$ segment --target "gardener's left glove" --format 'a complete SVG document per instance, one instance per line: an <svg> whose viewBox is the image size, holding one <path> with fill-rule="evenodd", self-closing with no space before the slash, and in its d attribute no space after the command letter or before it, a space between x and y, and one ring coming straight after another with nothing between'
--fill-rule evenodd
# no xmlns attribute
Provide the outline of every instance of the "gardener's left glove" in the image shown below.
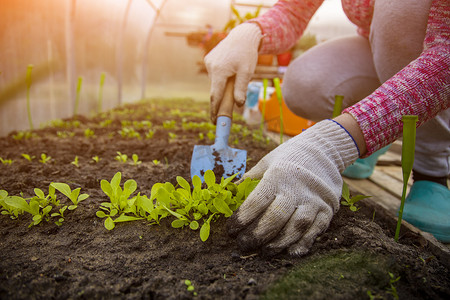
<svg viewBox="0 0 450 300"><path fill-rule="evenodd" d="M330 120L325 120L320 122L276 148L262 159L257 165L244 175L242 180L248 177L253 178L262 178L258 185L236 212L230 218L227 225L230 234L237 237L237 242L243 251L261 250L265 255L273 255L285 249L292 255L302 255L308 252L317 236L327 229L334 213L338 211L343 181L340 173L358 158L358 149L350 134L339 124Z"/></svg>

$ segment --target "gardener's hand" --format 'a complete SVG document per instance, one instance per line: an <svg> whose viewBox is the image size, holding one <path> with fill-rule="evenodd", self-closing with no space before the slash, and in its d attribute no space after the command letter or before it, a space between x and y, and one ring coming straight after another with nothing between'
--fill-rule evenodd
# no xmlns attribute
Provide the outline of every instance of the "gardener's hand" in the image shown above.
<svg viewBox="0 0 450 300"><path fill-rule="evenodd" d="M234 90L234 98L238 106L245 104L247 87L257 63L258 53L258 48L262 35L258 26L251 23L244 23L234 28L223 41L218 44L211 52L206 55L204 60L211 82L211 88L210 92L211 98L211 119L215 124L218 108L223 97L226 84L228 78L236 75Z"/></svg>
<svg viewBox="0 0 450 300"><path fill-rule="evenodd" d="M242 180L248 177L253 178L262 178L259 184L237 211L230 218L227 225L230 234L236 237L239 245L243 251L260 250L268 256L278 253L287 248L288 252L293 255L302 255L308 252L317 236L328 228L332 217L339 207L343 181L340 173L358 158L358 149L352 138L340 124L330 120L323 120L297 136L282 144L267 155L254 167L244 175Z"/></svg>

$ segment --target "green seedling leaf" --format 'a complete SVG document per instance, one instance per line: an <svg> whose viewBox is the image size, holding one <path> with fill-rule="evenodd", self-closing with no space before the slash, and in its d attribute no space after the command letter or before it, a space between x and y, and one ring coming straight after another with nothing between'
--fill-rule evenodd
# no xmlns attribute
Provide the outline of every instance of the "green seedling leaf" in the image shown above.
<svg viewBox="0 0 450 300"><path fill-rule="evenodd" d="M209 238L210 232L210 223L212 219L215 214L213 214L207 219L209 220L205 221L200 230L200 237L203 242L204 242Z"/></svg>
<svg viewBox="0 0 450 300"><path fill-rule="evenodd" d="M237 173L233 175L222 181L224 182L221 183L221 187L225 187L240 173Z"/></svg>
<svg viewBox="0 0 450 300"><path fill-rule="evenodd" d="M197 221L194 221L190 222L190 228L193 230L197 230L199 227L199 223Z"/></svg>
<svg viewBox="0 0 450 300"><path fill-rule="evenodd" d="M190 185L183 177L179 176L177 176L176 179L178 183L184 190L188 191L189 195L191 193L191 189Z"/></svg>
<svg viewBox="0 0 450 300"><path fill-rule="evenodd" d="M45 195L41 189L37 188L35 188L34 191L36 195L37 196L42 199L46 198L45 197Z"/></svg>
<svg viewBox="0 0 450 300"><path fill-rule="evenodd" d="M111 230L114 229L115 225L113 219L111 217L107 217L107 218L104 223L104 225L107 230Z"/></svg>
<svg viewBox="0 0 450 300"><path fill-rule="evenodd" d="M179 228L183 227L189 223L189 222L185 221L187 220L175 219L177 220L172 221L171 226L174 228Z"/></svg>
<svg viewBox="0 0 450 300"><path fill-rule="evenodd" d="M34 215L38 214L39 208L39 206L29 204L24 198L17 196L11 196L6 199L5 198L5 203L10 206L20 209ZM34 201L33 201L33 203L38 203Z"/></svg>
<svg viewBox="0 0 450 300"><path fill-rule="evenodd" d="M211 170L207 170L204 175L205 182L209 188L213 186L216 184L216 178L214 172Z"/></svg>
<svg viewBox="0 0 450 300"><path fill-rule="evenodd" d="M222 213L227 217L231 216L233 213L224 200L224 195L226 198L226 195L224 194L220 194L219 196L213 199L213 204L216 209L221 213Z"/></svg>
<svg viewBox="0 0 450 300"><path fill-rule="evenodd" d="M138 220L142 220L144 218L138 217L128 216L124 214L121 214L119 217L114 220L114 223L123 222L134 221Z"/></svg>
<svg viewBox="0 0 450 300"><path fill-rule="evenodd" d="M202 183L202 182L199 176L195 175L192 180L192 182L195 190L196 189L201 189Z"/></svg>
<svg viewBox="0 0 450 300"><path fill-rule="evenodd" d="M68 184L64 183L51 183L51 187L52 186L57 190L61 192L63 194L70 199L71 198L71 194L72 192Z"/></svg>

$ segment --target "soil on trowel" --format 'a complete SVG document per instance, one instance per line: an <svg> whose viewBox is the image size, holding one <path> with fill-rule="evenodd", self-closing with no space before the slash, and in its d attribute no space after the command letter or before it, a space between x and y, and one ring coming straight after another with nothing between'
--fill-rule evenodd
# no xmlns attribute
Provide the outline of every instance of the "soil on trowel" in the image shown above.
<svg viewBox="0 0 450 300"><path fill-rule="evenodd" d="M168 182L175 184L177 175L189 179L190 161L194 145L213 143L200 135L207 136L204 127L183 127L182 124L208 122L207 104L184 99L170 101L156 100L129 105L91 117L79 116L33 131L33 137L19 138L19 131L0 139L0 157L13 160L12 164L0 164L0 189L5 190L11 195L33 196L35 187L47 193L50 182L63 182L90 195L75 210L66 212L64 221L61 226L45 221L38 225L29 227L32 219L26 213L14 221L7 215L0 215L0 299L295 299L393 299L397 297L401 299L450 299L449 255L445 252L441 252L419 235L404 227L398 244L394 240L395 221L379 207L363 200L357 213L343 206L333 219L328 230L317 238L309 254L302 257L291 257L284 253L268 258L255 253L242 253L236 241L227 235L224 216L211 224L211 235L206 242L201 242L198 230L172 228L169 220L163 220L160 225L149 225L147 221L119 222L113 230L108 231L96 214L102 202L107 202L108 198L100 188L100 180L110 180L117 171L122 172L122 180L133 179L139 184L136 191L149 196L153 183ZM242 134L243 130L237 130L229 137L239 141L234 148L247 150L247 171L277 145ZM116 160L118 153L129 155L129 160L126 164ZM42 152L52 159L46 163L39 162ZM132 164L131 154L137 154L141 163ZM163 125L166 120L175 120L175 126ZM35 158L30 162L20 155L27 154ZM244 122L235 118L234 123L246 126ZM72 163L77 155L78 167ZM87 129L93 130L94 135L89 135ZM99 162L92 160L97 155ZM186 284L188 279L193 287Z"/></svg>

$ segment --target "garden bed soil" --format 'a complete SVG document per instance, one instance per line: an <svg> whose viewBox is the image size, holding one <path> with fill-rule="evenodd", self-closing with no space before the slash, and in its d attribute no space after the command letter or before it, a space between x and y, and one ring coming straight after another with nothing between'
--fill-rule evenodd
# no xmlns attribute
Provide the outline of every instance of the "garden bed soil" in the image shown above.
<svg viewBox="0 0 450 300"><path fill-rule="evenodd" d="M197 230L171 228L170 221L164 221L159 225L149 225L144 221L120 223L111 231L106 230L101 219L96 216L100 203L109 200L100 188L100 179L110 180L117 171L121 171L123 179L135 179L138 185L138 191L149 196L152 184L166 181L176 184L176 175L189 179L191 157L194 144L212 144L208 139L199 139L200 129L182 130L180 123L185 122L207 122L207 105L183 99L175 101L154 101L130 105L90 118L79 116L68 121L79 120L80 126L63 128L58 124L34 131L36 137L18 140L13 138L14 132L0 140L0 158L14 160L11 165L0 165L0 188L13 195L33 196L33 188L40 188L47 193L50 182L64 182L90 196L73 211L68 212L62 226L47 222L28 228L31 219L27 214L14 221L5 215L0 216L0 299L296 299L370 299L394 299L397 292L400 299L450 299L449 253L441 252L418 234L403 228L399 243L394 242L395 221L378 206L364 201L356 213L343 206L332 221L329 229L317 239L308 255L298 258L291 257L284 253L270 258L262 257L256 253L241 253L235 241L226 234L224 216L212 224L210 238L202 243ZM239 140L233 147L248 150L247 170L276 145L253 139L244 129L231 134L230 140ZM137 129L142 138L122 137L119 133L123 121L137 121L150 120L156 130L152 138L144 139L145 129ZM138 154L141 164L120 163L114 159L118 151L127 155ZM176 120L176 128L167 130L162 127L164 120ZM52 157L49 163L43 164L38 161L42 152ZM36 157L31 163L21 157L22 152ZM74 137L61 138L61 132L75 132ZM186 278L192 282L195 291L189 291L185 283ZM83 134L88 127L96 134L89 138ZM101 127L99 123L111 118L112 124ZM76 155L79 159L79 167L71 164ZM97 164L92 161L94 155L102 159ZM170 138L168 132L176 133L177 139ZM161 161L157 166L153 160Z"/></svg>

